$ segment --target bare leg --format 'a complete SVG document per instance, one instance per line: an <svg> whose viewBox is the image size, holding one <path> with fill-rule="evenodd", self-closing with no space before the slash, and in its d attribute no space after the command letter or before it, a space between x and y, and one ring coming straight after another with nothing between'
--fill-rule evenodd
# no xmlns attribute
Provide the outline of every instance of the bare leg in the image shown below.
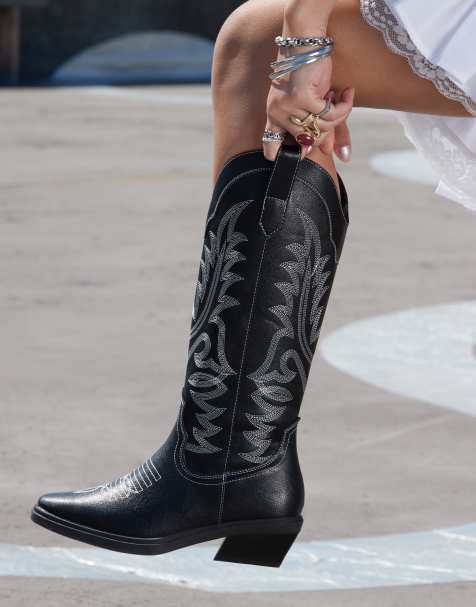
<svg viewBox="0 0 476 607"><path fill-rule="evenodd" d="M270 62L276 58L276 48L273 43L273 38L281 32L284 1L280 0L250 0L234 11L224 24L220 32L215 46L212 75L212 89L214 109L214 166L215 176L225 161L231 156L240 152L261 147L261 139L266 123L266 101L270 84L268 76Z"/></svg>
<svg viewBox="0 0 476 607"><path fill-rule="evenodd" d="M229 156L248 150L261 147L261 138L266 122L266 101L269 88L269 65L277 53L272 39L281 32L284 0L249 0L232 14L225 23L219 35L215 49L212 82L214 106L215 151L214 172L215 176ZM359 0L340 0L329 22L329 32L336 40L333 87L337 93L350 86L356 89L355 106L361 106L456 116L468 116L461 103L451 101L439 93L432 83L414 74L406 59L389 51L380 33L365 22L360 13ZM334 160L315 149L310 157L324 167L335 177ZM320 5L316 0L316 11Z"/></svg>

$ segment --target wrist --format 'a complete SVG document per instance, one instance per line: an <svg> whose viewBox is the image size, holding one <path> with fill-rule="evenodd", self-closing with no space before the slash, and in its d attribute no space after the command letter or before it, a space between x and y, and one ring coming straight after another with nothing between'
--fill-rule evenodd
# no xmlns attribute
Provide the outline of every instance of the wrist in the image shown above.
<svg viewBox="0 0 476 607"><path fill-rule="evenodd" d="M324 36L327 32L327 26L333 3L327 0L321 0L319 3L314 0L288 0L284 10L284 20L283 35L304 37L307 36Z"/></svg>

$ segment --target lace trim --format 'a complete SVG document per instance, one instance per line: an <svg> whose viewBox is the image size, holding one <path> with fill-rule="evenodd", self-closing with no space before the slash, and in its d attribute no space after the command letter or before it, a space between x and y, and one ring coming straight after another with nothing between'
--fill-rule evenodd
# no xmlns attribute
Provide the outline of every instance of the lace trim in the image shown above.
<svg viewBox="0 0 476 607"><path fill-rule="evenodd" d="M445 70L435 65L425 58L416 47L410 38L409 34L383 0L360 0L360 7L362 15L369 25L381 31L388 47L393 52L406 58L413 71L419 76L431 81L440 93L450 99L460 102L468 112L476 116L476 102L466 95L451 79Z"/></svg>
<svg viewBox="0 0 476 607"><path fill-rule="evenodd" d="M440 177L440 183L436 193L459 203L476 213L476 165L473 154L457 139L442 117L436 116L398 112L397 114L404 127L406 136L421 155L426 158Z"/></svg>

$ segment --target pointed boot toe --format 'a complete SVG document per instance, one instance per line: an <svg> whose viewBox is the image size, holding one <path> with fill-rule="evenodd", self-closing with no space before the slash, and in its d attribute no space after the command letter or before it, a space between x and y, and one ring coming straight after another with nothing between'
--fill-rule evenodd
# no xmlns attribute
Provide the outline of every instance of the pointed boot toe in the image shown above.
<svg viewBox="0 0 476 607"><path fill-rule="evenodd" d="M91 490L72 492L55 492L42 495L38 500L32 511L32 520L41 525L64 535L69 535L65 530L70 527L73 528L76 526L95 527L101 528L101 520L100 511L97 507L97 500L91 499L97 490L93 489ZM89 499L86 497L89 493L91 497Z"/></svg>
<svg viewBox="0 0 476 607"><path fill-rule="evenodd" d="M56 492L42 495L38 500L31 513L31 517L32 521L52 531L75 539L79 539L74 533L75 525L80 525L81 521L86 513L85 508L78 508L73 492Z"/></svg>
<svg viewBox="0 0 476 607"><path fill-rule="evenodd" d="M35 507L39 511L43 510L48 513L62 518L69 518L70 510L68 506L70 501L68 498L69 493L59 492L54 493L43 494L39 499Z"/></svg>

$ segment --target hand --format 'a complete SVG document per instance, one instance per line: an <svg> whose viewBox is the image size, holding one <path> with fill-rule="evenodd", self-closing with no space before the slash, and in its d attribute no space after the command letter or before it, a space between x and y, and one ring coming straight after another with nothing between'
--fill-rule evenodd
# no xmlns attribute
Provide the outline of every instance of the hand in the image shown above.
<svg viewBox="0 0 476 607"><path fill-rule="evenodd" d="M349 162L351 157L352 148L350 132L347 123L347 116L343 121L336 125L334 129L326 132L325 136L319 139L321 151L325 154L331 156L333 151L342 162ZM339 100L340 102L345 101L346 94L350 89L345 89ZM330 97L335 102L335 95L334 91L330 91L326 96L326 98ZM306 154L310 154L313 148L311 147L306 150ZM329 115L327 115L321 119L329 121ZM328 125L322 125L325 129Z"/></svg>
<svg viewBox="0 0 476 607"><path fill-rule="evenodd" d="M293 124L290 120L290 116L295 116L302 119L312 112L317 114L324 109L327 97L330 93L332 70L332 60L331 56L296 70L286 77L272 82L267 103L267 120L266 129L277 132L288 133L294 138L304 132L302 128ZM329 155L335 150L341 160L348 160L349 154L341 153L342 147L350 146L350 135L345 122L351 111L354 97L354 89L350 88L344 90L337 103L332 103L330 111L318 120L321 134L316 143L323 152ZM274 161L280 146L280 142L273 142L263 144L265 157ZM302 156L308 155L313 148L303 147Z"/></svg>

